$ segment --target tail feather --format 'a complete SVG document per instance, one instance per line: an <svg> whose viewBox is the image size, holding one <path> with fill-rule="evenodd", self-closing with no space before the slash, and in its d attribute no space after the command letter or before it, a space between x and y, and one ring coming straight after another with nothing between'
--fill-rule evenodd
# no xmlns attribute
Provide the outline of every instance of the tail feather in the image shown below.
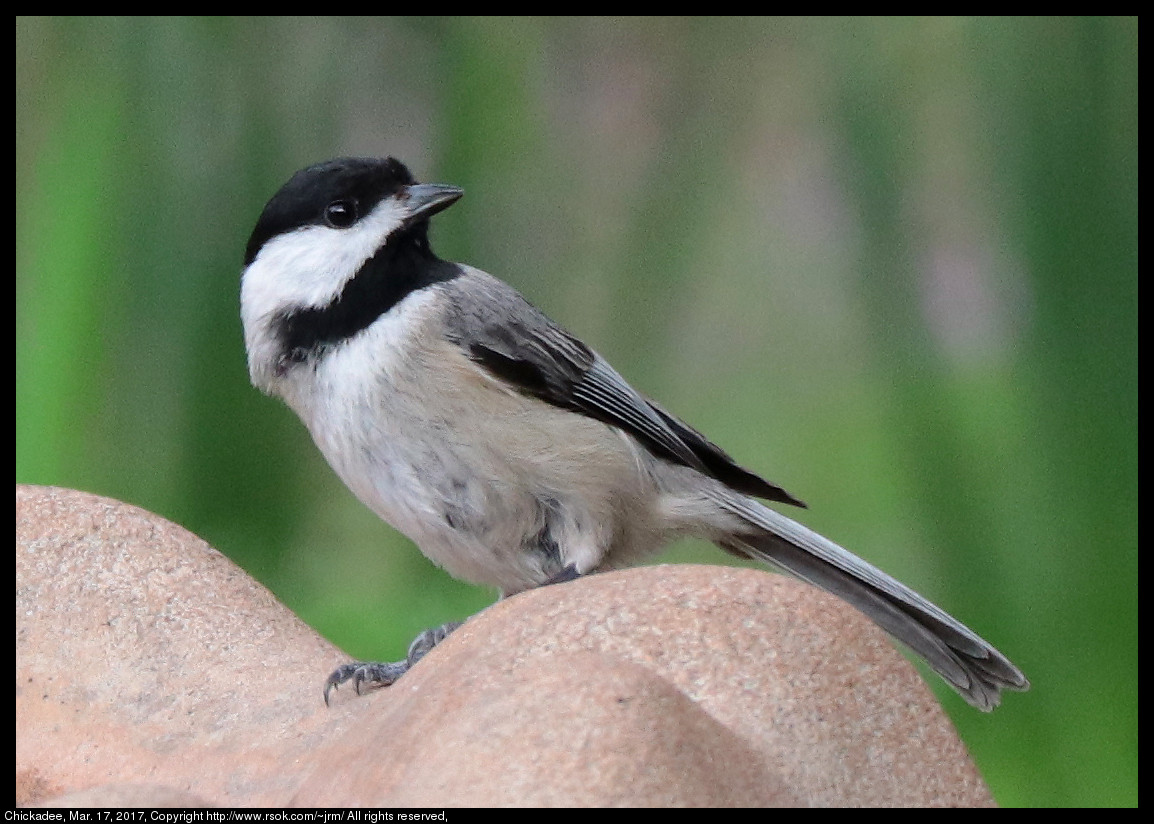
<svg viewBox="0 0 1154 824"><path fill-rule="evenodd" d="M1021 671L985 640L944 611L888 575L815 532L749 498L733 496L720 501L722 507L755 528L734 534L719 542L729 551L770 563L848 602L917 654L970 704L986 712L1000 704L1002 689L1027 690L1030 684Z"/></svg>

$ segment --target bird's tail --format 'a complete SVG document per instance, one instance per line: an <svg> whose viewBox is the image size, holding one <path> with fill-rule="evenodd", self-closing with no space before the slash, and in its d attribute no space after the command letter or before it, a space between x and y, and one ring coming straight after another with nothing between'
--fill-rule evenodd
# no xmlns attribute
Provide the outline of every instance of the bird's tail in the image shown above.
<svg viewBox="0 0 1154 824"><path fill-rule="evenodd" d="M815 532L745 496L734 495L719 502L723 508L751 527L748 531L734 532L717 542L730 552L767 562L845 600L925 660L950 685L969 703L986 712L999 705L1002 689L1027 690L1030 685L1023 673L995 648L950 615L888 575Z"/></svg>

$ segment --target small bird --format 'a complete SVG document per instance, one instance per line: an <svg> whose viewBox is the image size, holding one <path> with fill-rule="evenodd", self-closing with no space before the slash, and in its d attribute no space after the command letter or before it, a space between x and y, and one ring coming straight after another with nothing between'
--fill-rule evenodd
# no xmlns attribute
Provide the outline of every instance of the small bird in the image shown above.
<svg viewBox="0 0 1154 824"><path fill-rule="evenodd" d="M441 260L429 246L429 220L464 195L456 186L419 183L397 159L341 158L311 166L296 173L267 203L247 244L241 290L241 313L251 381L261 391L280 398L299 416L332 468L355 495L454 577L499 589L501 596L639 562L675 538L697 535L742 558L759 559L844 599L921 657L974 707L988 711L999 704L1002 689L1028 690L1028 680L1005 656L949 614L857 556L757 500L804 507L796 497L739 465L706 437L630 386L599 354L539 311L511 286L471 266ZM449 623L418 635L403 662L354 662L338 668L325 682L324 698L341 683L389 685L460 624Z"/></svg>

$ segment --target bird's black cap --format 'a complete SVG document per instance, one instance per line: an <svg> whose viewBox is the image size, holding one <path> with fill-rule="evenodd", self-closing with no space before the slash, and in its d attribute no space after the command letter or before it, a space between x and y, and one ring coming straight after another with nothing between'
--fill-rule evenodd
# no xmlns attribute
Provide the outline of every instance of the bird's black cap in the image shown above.
<svg viewBox="0 0 1154 824"><path fill-rule="evenodd" d="M245 266L251 264L267 241L286 232L308 225L321 225L326 223L326 207L339 200L354 203L360 215L368 214L379 202L416 181L407 167L395 158L340 158L313 165L297 172L267 203L251 235L246 248Z"/></svg>

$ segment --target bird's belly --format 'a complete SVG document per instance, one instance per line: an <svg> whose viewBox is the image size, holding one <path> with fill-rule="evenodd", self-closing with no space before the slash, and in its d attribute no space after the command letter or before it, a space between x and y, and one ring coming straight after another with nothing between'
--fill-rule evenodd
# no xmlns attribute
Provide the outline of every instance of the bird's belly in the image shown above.
<svg viewBox="0 0 1154 824"><path fill-rule="evenodd" d="M604 424L521 395L490 389L490 397L458 399L389 397L390 414L374 416L356 412L357 398L344 398L345 415L325 417L325 427L309 426L320 449L349 488L378 515L416 543L428 558L459 579L499 588L506 595L540 585L571 564L584 573L599 567L607 554L626 547L635 556L637 541L658 542L646 533L652 495L638 446ZM371 430L364 429L365 420L376 421ZM428 409L442 410L432 417Z"/></svg>

